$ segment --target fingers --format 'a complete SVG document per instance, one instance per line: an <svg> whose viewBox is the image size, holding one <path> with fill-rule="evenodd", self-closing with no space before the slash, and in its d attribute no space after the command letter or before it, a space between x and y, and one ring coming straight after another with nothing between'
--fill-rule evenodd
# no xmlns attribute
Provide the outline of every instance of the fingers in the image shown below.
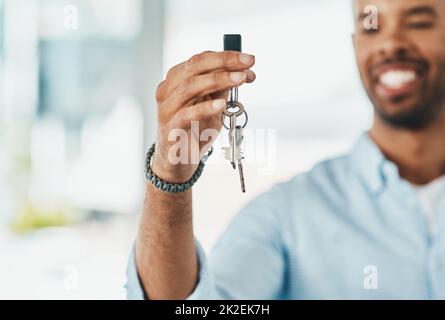
<svg viewBox="0 0 445 320"><path fill-rule="evenodd" d="M255 64L255 57L251 55L241 53L233 51L214 52L210 51L207 51L202 53L195 55L187 61L180 64L170 69L167 75L166 80L162 82L158 88L157 93L158 102L163 100L161 99L168 97L177 87L182 82L194 76L213 72L224 71L241 71L249 69Z"/></svg>
<svg viewBox="0 0 445 320"><path fill-rule="evenodd" d="M248 71L238 72L220 72L194 76L187 81L182 82L172 95L167 99L163 105L163 108L169 109L169 112L175 112L191 103L195 98L202 97L212 94L219 93L224 92L233 87L242 85L244 83L254 81L256 76L251 70Z"/></svg>
<svg viewBox="0 0 445 320"><path fill-rule="evenodd" d="M222 99L212 100L206 101L190 107L184 108L177 112L174 118L174 123L175 127L184 128L189 128L192 121L204 121L220 115L223 110L226 106L226 100Z"/></svg>
<svg viewBox="0 0 445 320"><path fill-rule="evenodd" d="M200 54L193 56L183 67L184 72L192 76L195 75L206 73L222 69L229 71L235 71L244 70L248 69L252 67L255 61L254 56L247 54L231 51L215 52L207 51Z"/></svg>
<svg viewBox="0 0 445 320"><path fill-rule="evenodd" d="M246 82L249 83L251 83L256 80L256 75L253 71L249 69L249 70L244 71L246 72L247 80Z"/></svg>
<svg viewBox="0 0 445 320"><path fill-rule="evenodd" d="M209 96L213 99L223 99L227 100L229 95L229 90L222 90L210 94ZM246 76L247 74L246 83L251 83L256 80L256 75L253 71L249 70L246 70Z"/></svg>

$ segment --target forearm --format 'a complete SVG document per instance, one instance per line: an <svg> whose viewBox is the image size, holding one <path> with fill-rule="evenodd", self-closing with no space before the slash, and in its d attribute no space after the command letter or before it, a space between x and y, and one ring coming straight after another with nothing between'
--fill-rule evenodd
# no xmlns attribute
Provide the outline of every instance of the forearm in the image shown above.
<svg viewBox="0 0 445 320"><path fill-rule="evenodd" d="M155 187L148 182L146 186L146 194L144 204L144 210L140 222L138 236L136 244L136 261L140 277L145 290L150 299L185 299L191 294L197 282L198 274L198 264L193 232L192 205L192 190L176 194L165 193Z"/></svg>
<svg viewBox="0 0 445 320"><path fill-rule="evenodd" d="M158 107L158 128L156 146L152 168L153 172L161 179L173 183L183 183L189 180L199 166L193 162L174 164L170 160L169 154L172 149L177 147L177 141L169 139L171 133L179 129L187 133L190 141L183 148L188 160L195 159L192 148L185 148L189 145L200 145L200 153L207 153L209 146L200 141L201 133L211 129L213 142L221 128L221 114L226 107L226 97L229 89L254 81L256 76L250 69L254 64L254 57L236 52L215 52L205 51L170 69L165 80L161 82L156 91L156 99ZM171 194L158 190L148 181L146 188L146 196L136 244L136 265L145 291L150 299L185 299L191 294L197 284L198 274L198 261L193 232L192 209L192 189L182 193ZM193 122L199 122L200 132L193 132Z"/></svg>

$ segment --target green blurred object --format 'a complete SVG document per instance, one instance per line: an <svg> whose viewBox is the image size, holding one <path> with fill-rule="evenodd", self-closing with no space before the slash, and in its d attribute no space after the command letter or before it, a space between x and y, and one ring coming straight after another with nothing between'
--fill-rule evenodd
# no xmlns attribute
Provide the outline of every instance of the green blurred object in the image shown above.
<svg viewBox="0 0 445 320"><path fill-rule="evenodd" d="M73 223L74 221L72 213L65 209L59 209L43 210L38 208L30 203L26 203L19 212L16 220L11 224L12 231L21 234L37 229L52 227L57 227L66 226Z"/></svg>

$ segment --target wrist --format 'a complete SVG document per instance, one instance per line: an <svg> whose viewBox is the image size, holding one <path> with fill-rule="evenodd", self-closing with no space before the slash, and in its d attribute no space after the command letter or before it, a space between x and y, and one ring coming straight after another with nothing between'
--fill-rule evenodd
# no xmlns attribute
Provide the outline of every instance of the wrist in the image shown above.
<svg viewBox="0 0 445 320"><path fill-rule="evenodd" d="M153 144L147 152L145 163L145 173L146 179L152 183L157 188L170 193L176 193L183 192L189 189L194 185L201 175L203 171L205 163L208 158L212 153L213 149L210 149L209 151L200 162L195 171L191 176L189 171L194 167L191 165L182 165L168 166L166 171L165 166L169 162L159 162L159 158L155 164L160 167L157 168L157 175L153 169L152 160L155 150L155 144ZM188 175L190 178L187 179Z"/></svg>
<svg viewBox="0 0 445 320"><path fill-rule="evenodd" d="M167 181L171 183L184 183L190 179L195 171L196 171L197 165L169 164L168 161L164 161L154 158L152 165L152 170L154 174L163 180Z"/></svg>

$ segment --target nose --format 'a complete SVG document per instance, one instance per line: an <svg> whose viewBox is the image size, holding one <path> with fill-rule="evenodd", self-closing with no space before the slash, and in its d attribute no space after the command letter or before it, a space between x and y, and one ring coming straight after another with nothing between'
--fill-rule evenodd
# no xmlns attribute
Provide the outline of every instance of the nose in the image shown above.
<svg viewBox="0 0 445 320"><path fill-rule="evenodd" d="M406 56L412 49L412 45L403 32L399 28L395 28L389 31L385 34L385 38L381 40L378 50L378 52L381 57L389 59L390 58L402 58Z"/></svg>

